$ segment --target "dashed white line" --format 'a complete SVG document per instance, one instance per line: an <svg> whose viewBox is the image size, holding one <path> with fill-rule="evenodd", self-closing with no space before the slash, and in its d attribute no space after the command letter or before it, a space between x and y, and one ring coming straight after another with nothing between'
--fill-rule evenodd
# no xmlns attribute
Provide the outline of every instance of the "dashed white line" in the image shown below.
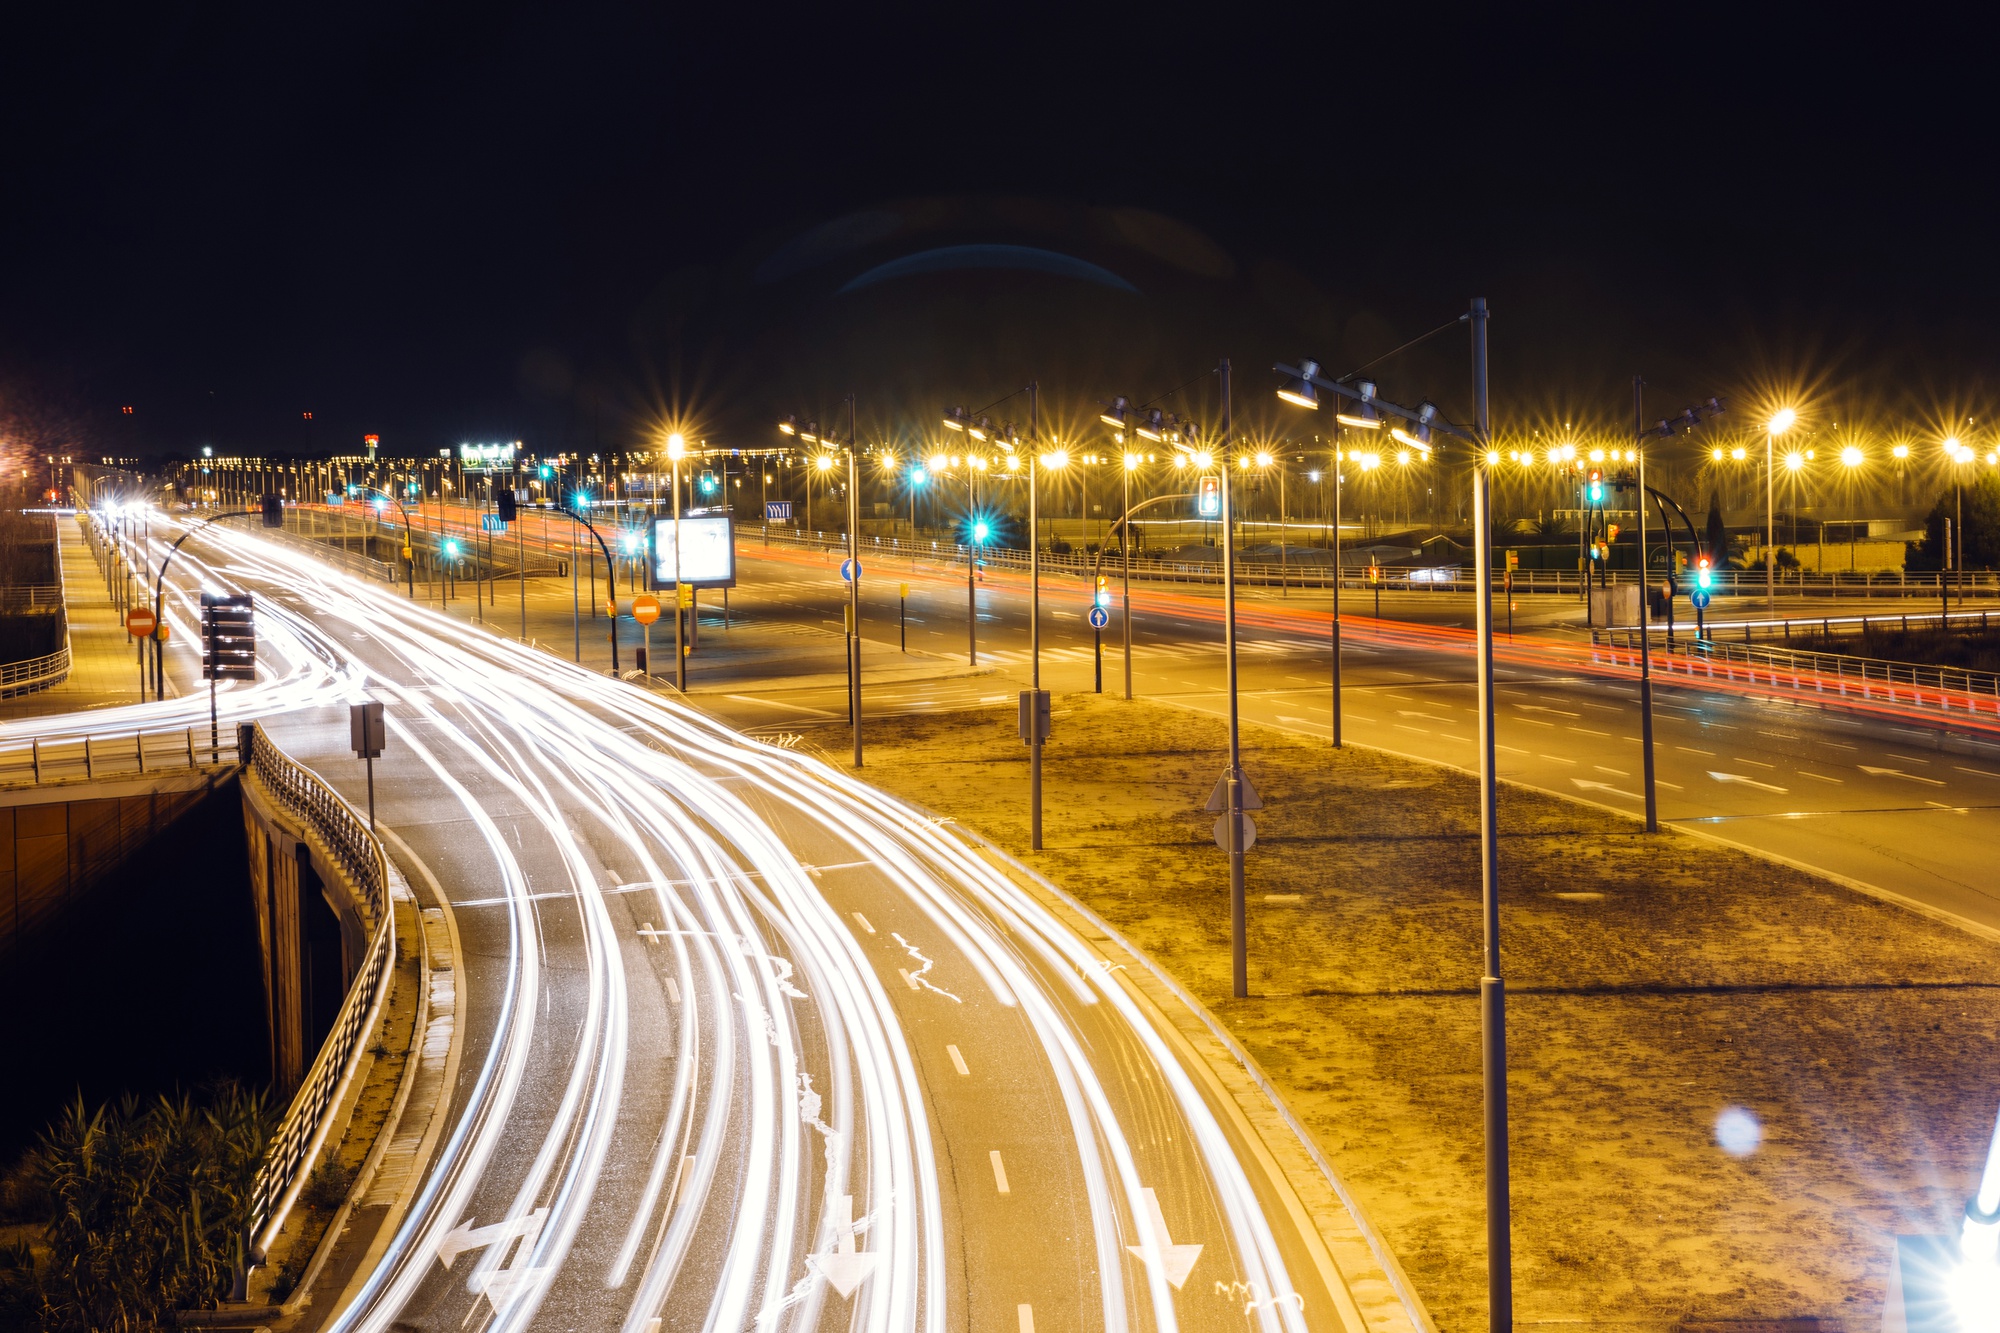
<svg viewBox="0 0 2000 1333"><path fill-rule="evenodd" d="M958 1046L954 1044L947 1044L946 1049L949 1058L957 1073L962 1076L969 1076L969 1069Z"/></svg>
<svg viewBox="0 0 2000 1333"><path fill-rule="evenodd" d="M1004 1195L1010 1193L1010 1189L1000 1150L992 1150L989 1155L996 1183L997 1192Z"/></svg>
<svg viewBox="0 0 2000 1333"><path fill-rule="evenodd" d="M876 930L864 915L858 911L850 913L859 926L868 934L875 934Z"/></svg>

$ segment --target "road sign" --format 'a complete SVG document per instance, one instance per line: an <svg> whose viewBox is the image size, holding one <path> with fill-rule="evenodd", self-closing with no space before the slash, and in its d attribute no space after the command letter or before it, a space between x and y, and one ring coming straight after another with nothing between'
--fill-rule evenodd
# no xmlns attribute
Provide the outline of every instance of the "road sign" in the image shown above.
<svg viewBox="0 0 2000 1333"><path fill-rule="evenodd" d="M840 568L840 576L843 581L853 581L859 571L858 563L852 559L844 560Z"/></svg>
<svg viewBox="0 0 2000 1333"><path fill-rule="evenodd" d="M498 514L482 514L481 519L481 525L483 530L490 533L503 533L508 530L508 522Z"/></svg>
<svg viewBox="0 0 2000 1333"><path fill-rule="evenodd" d="M143 638L151 634L157 625L153 610L139 606L128 613L126 625L129 633L134 636Z"/></svg>
<svg viewBox="0 0 2000 1333"><path fill-rule="evenodd" d="M350 743L357 757L368 759L379 757L383 752L386 734L383 707L381 701L366 701L350 705Z"/></svg>
<svg viewBox="0 0 2000 1333"><path fill-rule="evenodd" d="M642 594L632 599L631 610L633 619L642 625L649 626L658 620L662 612L661 604L657 598L649 594Z"/></svg>
<svg viewBox="0 0 2000 1333"><path fill-rule="evenodd" d="M1221 813L1228 809L1227 792L1228 774L1226 770L1212 792L1205 809L1206 813ZM1257 810L1264 807L1246 772L1241 778L1240 802L1242 810Z"/></svg>
<svg viewBox="0 0 2000 1333"><path fill-rule="evenodd" d="M251 598L248 594L225 596L203 592L200 597L201 619L204 644L202 663L203 678L213 680L255 680L255 646Z"/></svg>
<svg viewBox="0 0 2000 1333"><path fill-rule="evenodd" d="M1217 817L1213 828L1214 838L1219 848L1226 852L1230 851L1228 832L1229 815L1225 813ZM1242 833L1241 850L1248 851L1256 841L1256 824L1247 812L1238 816L1242 822Z"/></svg>
<svg viewBox="0 0 2000 1333"><path fill-rule="evenodd" d="M1094 629L1104 629L1108 623L1109 618L1108 611L1102 606L1093 606L1089 613L1089 622Z"/></svg>
<svg viewBox="0 0 2000 1333"><path fill-rule="evenodd" d="M792 501L766 501L765 506L765 516L768 521L790 521L792 514Z"/></svg>
<svg viewBox="0 0 2000 1333"><path fill-rule="evenodd" d="M1045 743L1050 733L1051 711L1050 707L1051 693L1046 690L1033 691L1025 690L1020 692L1018 699L1018 734L1024 743L1032 744L1038 739Z"/></svg>
<svg viewBox="0 0 2000 1333"><path fill-rule="evenodd" d="M1690 601L1697 610L1705 609L1710 604L1711 596L1710 592L1705 589L1697 588L1690 593Z"/></svg>

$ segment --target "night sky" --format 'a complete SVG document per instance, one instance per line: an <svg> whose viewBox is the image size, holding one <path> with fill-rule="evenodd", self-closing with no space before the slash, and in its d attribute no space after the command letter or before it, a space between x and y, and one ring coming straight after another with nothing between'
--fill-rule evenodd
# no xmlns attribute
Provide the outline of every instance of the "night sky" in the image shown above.
<svg viewBox="0 0 2000 1333"><path fill-rule="evenodd" d="M1919 10L1576 9L919 7L875 16L743 6L355 5L12 8L0 42L0 428L18 450L352 452L365 431L413 453L466 439L519 438L540 449L636 443L670 419L717 439L764 443L774 413L821 413L851 388L876 430L1039 377L1058 417L1118 391L1144 400L1227 355L1265 413L1271 358L1317 355L1337 374L1454 316L1474 294L1492 301L1496 426L1626 419L1632 373L1645 372L1664 411L1701 396L1803 396L1809 419L1921 430L1983 412L2000 343L1989 34ZM898 257L964 246L1029 248L1103 269L1131 291L1058 274L966 267L840 288ZM1464 342L1444 339L1383 368L1384 391L1466 412Z"/></svg>

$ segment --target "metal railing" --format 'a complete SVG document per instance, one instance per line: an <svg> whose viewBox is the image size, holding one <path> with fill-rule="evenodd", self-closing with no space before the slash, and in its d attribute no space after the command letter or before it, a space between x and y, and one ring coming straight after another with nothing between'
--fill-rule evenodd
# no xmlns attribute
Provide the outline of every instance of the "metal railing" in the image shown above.
<svg viewBox="0 0 2000 1333"><path fill-rule="evenodd" d="M29 585L0 588L0 613L13 614L32 610L61 608L64 604L63 587L59 584L49 585Z"/></svg>
<svg viewBox="0 0 2000 1333"><path fill-rule="evenodd" d="M72 662L65 614L62 623L63 646L54 653L0 667L0 698L12 697L48 688L61 683L69 676Z"/></svg>
<svg viewBox="0 0 2000 1333"><path fill-rule="evenodd" d="M372 916L369 948L336 1019L270 1143L251 1191L249 1217L252 1263L259 1263L284 1223L329 1132L330 1119L355 1074L390 980L394 945L393 912L389 910L387 861L380 843L368 829L366 821L317 776L280 752L257 723L243 726L248 768L293 814L309 824L359 889Z"/></svg>
<svg viewBox="0 0 2000 1333"><path fill-rule="evenodd" d="M1704 637L1713 641L1740 641L1748 644L1762 638L1789 641L1794 635L1815 633L1828 638L1837 630L1860 633L1921 630L1986 632L2000 621L2000 611L1980 610L1911 613L1906 611L1843 616L1787 616L1707 622L1703 636L1691 635L1685 618L1677 622L1671 635L1657 618L1647 627L1655 644L1667 637ZM1592 630L1593 640L1636 646L1639 631L1635 626Z"/></svg>
<svg viewBox="0 0 2000 1333"><path fill-rule="evenodd" d="M2000 716L2000 674L1836 654L1808 652L1757 644L1686 637L1652 643L1653 668L1672 674L1727 679L1859 700ZM1599 661L1637 668L1637 630L1593 632L1593 656Z"/></svg>

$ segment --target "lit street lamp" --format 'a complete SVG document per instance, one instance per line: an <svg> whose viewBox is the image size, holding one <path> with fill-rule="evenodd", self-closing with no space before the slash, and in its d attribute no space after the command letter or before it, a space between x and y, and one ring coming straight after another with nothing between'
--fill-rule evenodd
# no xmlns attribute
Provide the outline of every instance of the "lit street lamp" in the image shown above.
<svg viewBox="0 0 2000 1333"><path fill-rule="evenodd" d="M1797 412L1788 406L1777 411L1767 423L1766 458L1765 475L1766 479L1767 525L1765 558L1767 579L1767 614L1775 617L1774 472L1774 443L1776 436L1789 430L1797 420Z"/></svg>

